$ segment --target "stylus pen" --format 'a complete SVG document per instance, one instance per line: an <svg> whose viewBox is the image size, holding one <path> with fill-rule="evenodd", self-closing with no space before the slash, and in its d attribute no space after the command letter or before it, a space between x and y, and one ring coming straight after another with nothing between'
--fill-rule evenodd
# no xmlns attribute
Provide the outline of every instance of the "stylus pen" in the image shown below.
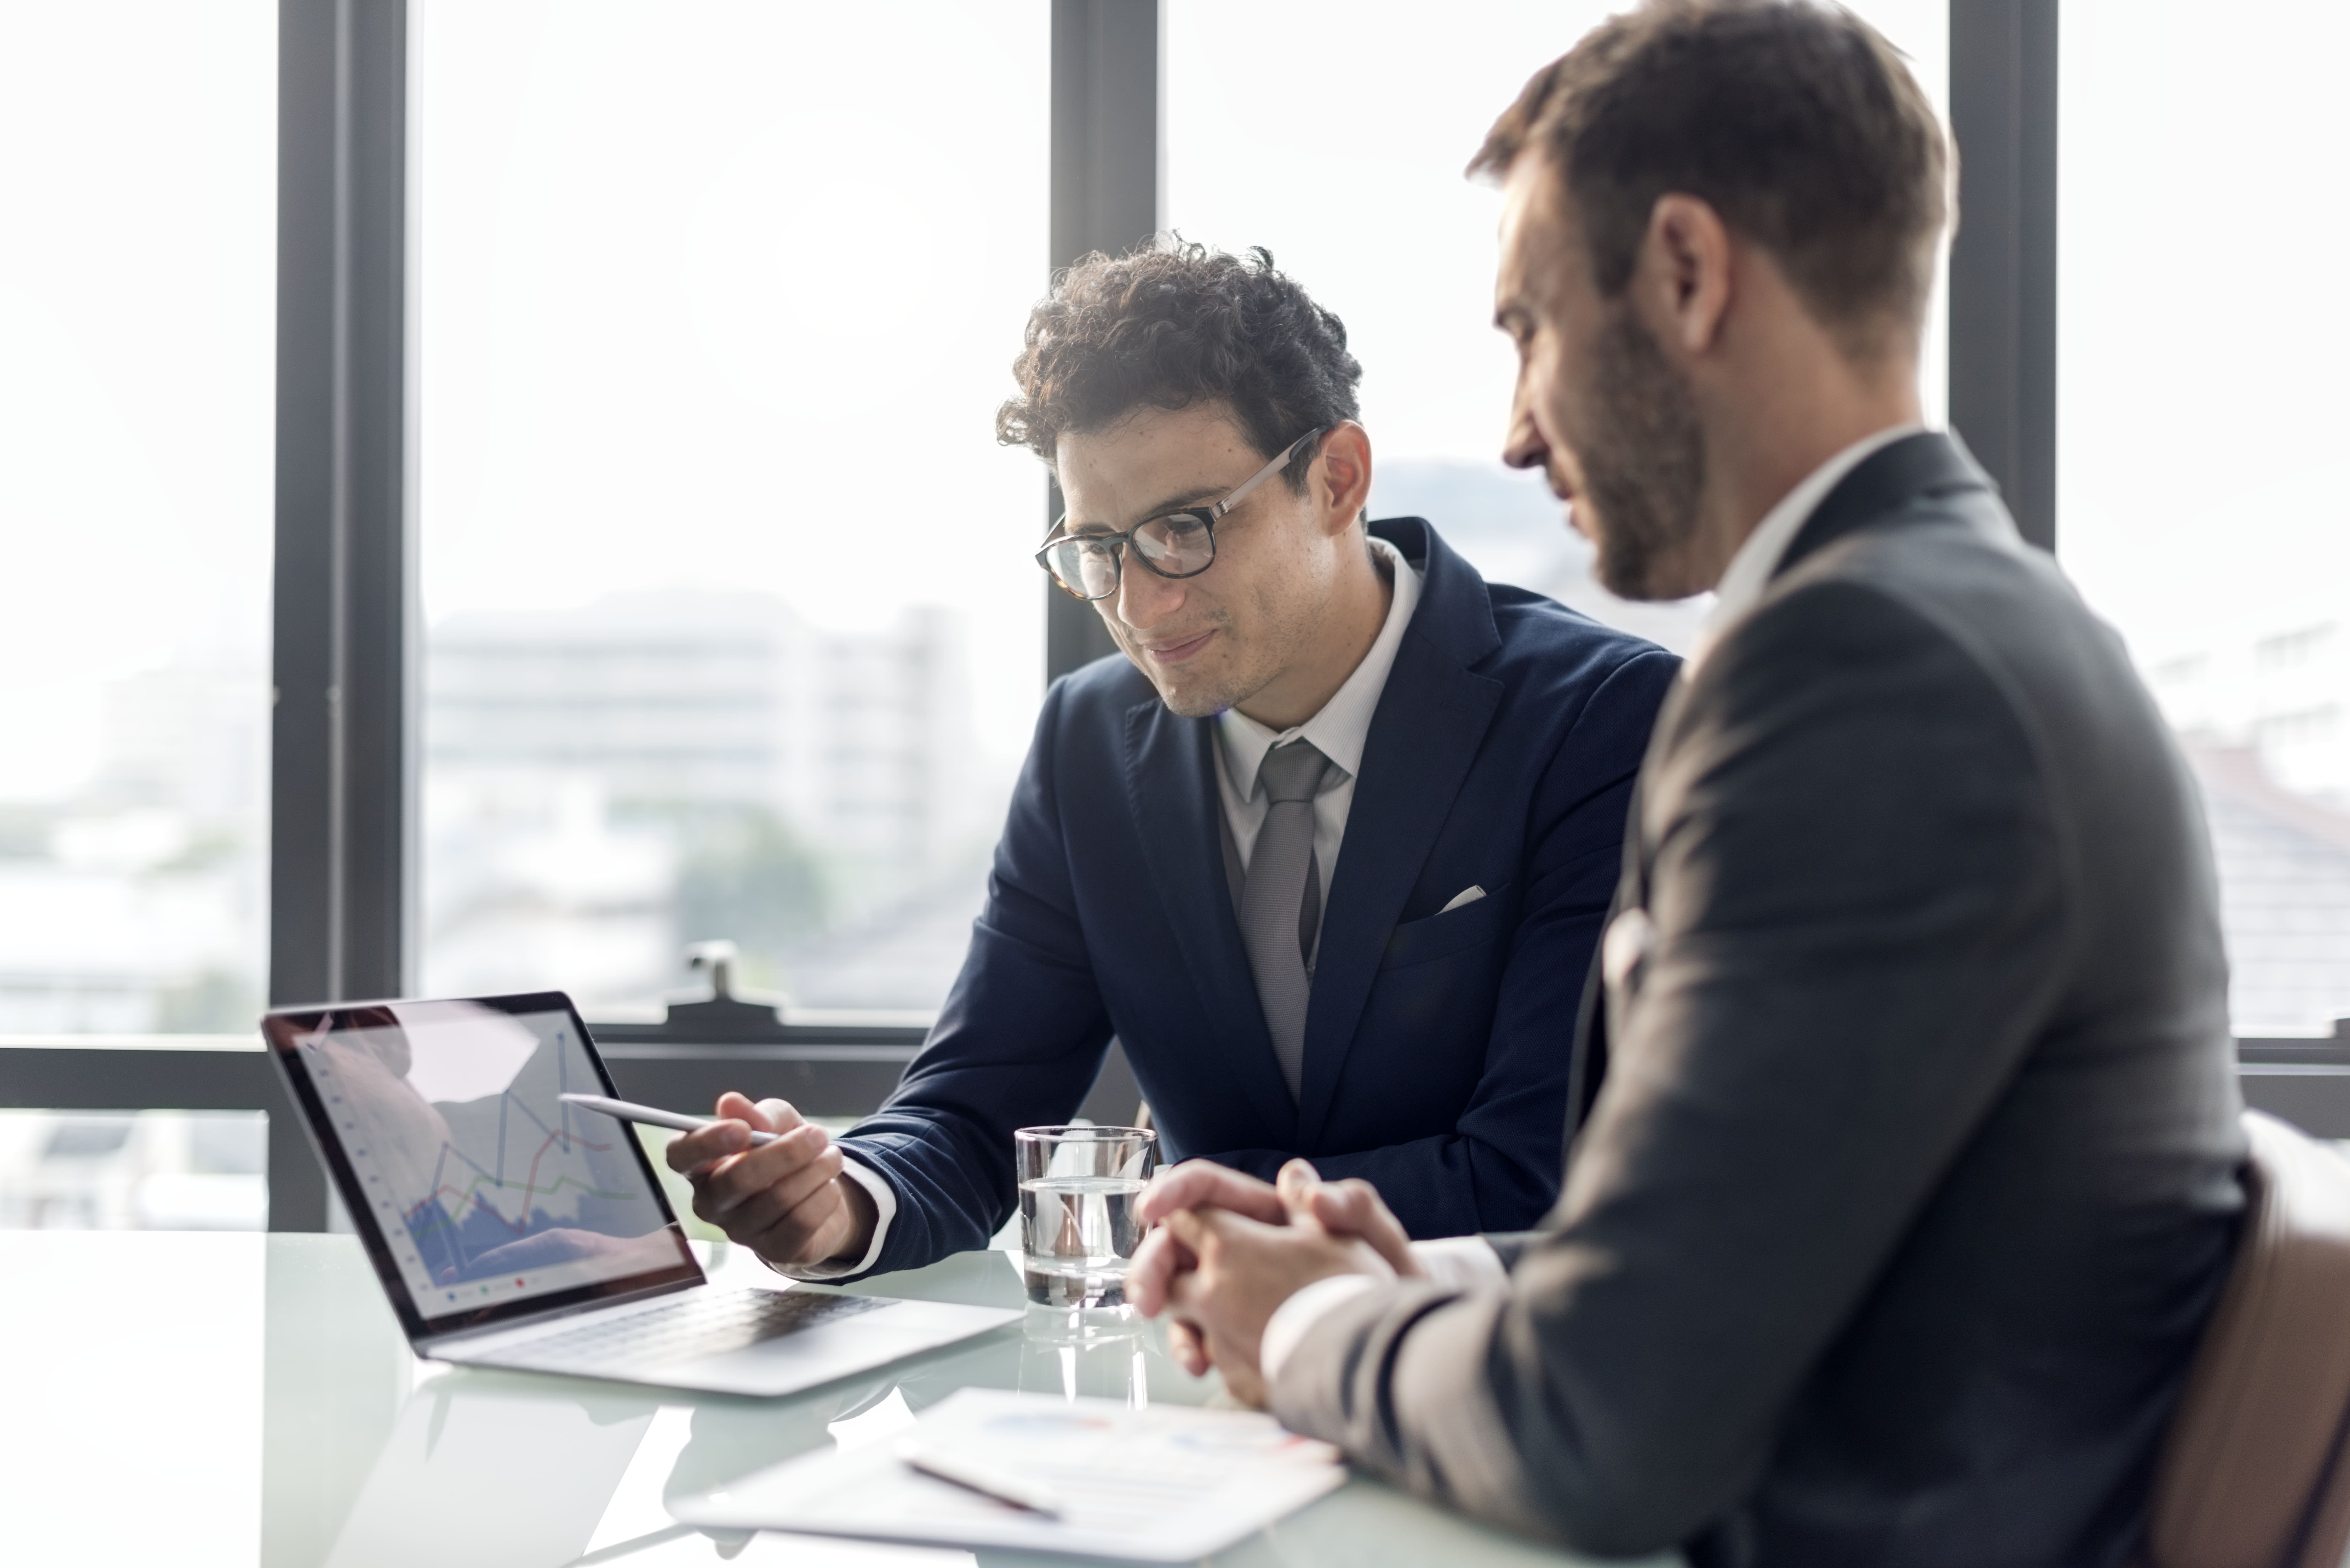
<svg viewBox="0 0 2350 1568"><path fill-rule="evenodd" d="M1049 1519L1060 1520L1064 1508L1057 1492L963 1455L948 1452L910 1438L897 1444L896 1456L911 1469Z"/></svg>
<svg viewBox="0 0 2350 1568"><path fill-rule="evenodd" d="M698 1131L722 1124L720 1118L698 1117L598 1096L566 1092L557 1096L562 1102L624 1120L689 1132ZM780 1135L751 1129L751 1144L755 1147L775 1141Z"/></svg>

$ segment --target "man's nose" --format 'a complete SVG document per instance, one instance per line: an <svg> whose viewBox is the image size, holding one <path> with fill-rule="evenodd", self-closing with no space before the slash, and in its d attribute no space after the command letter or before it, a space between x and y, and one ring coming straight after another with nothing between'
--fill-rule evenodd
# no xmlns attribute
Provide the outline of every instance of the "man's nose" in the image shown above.
<svg viewBox="0 0 2350 1568"><path fill-rule="evenodd" d="M1513 417L1506 435L1502 457L1505 464L1515 469L1537 469L1544 466L1548 455L1546 444L1532 419L1521 413Z"/></svg>
<svg viewBox="0 0 2350 1568"><path fill-rule="evenodd" d="M1518 470L1543 467L1548 454L1546 445L1532 415L1523 374L1514 389L1503 456L1504 463Z"/></svg>
<svg viewBox="0 0 2350 1568"><path fill-rule="evenodd" d="M1184 583L1162 577L1130 557L1123 563L1119 590L1114 599L1118 618L1128 628L1142 633L1182 607L1186 592Z"/></svg>

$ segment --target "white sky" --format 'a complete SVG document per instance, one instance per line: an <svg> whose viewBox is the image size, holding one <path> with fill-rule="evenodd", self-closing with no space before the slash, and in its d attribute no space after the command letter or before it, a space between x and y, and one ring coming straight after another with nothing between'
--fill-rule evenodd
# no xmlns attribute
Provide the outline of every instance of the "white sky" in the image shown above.
<svg viewBox="0 0 2350 1568"><path fill-rule="evenodd" d="M2176 0L2067 0L2063 8L2059 345L2059 553L2086 597L2122 627L2143 660L2198 643L2223 622L2263 634L2343 616L2350 561L2350 484L2344 369L2350 345L2340 280L2350 237L2343 165L2350 143L2339 75L2350 45L2350 7L2327 0L2242 0L2223 8Z"/></svg>
<svg viewBox="0 0 2350 1568"><path fill-rule="evenodd" d="M8 226L0 252L0 801L57 795L78 784L97 763L102 683L185 656L217 658L238 648L265 681L273 516L276 9L273 0L129 0L99 6L0 0L0 207Z"/></svg>
<svg viewBox="0 0 2350 1568"><path fill-rule="evenodd" d="M1042 688L1043 577L1027 555L1045 527L1043 470L1025 452L997 448L991 421L1046 270L1048 9L1043 4L867 7L727 0L429 0L414 8L421 166L421 586L428 621L464 609L577 606L614 592L667 586L772 592L825 626L870 628L913 601L958 607L976 651L982 730L1016 757Z"/></svg>

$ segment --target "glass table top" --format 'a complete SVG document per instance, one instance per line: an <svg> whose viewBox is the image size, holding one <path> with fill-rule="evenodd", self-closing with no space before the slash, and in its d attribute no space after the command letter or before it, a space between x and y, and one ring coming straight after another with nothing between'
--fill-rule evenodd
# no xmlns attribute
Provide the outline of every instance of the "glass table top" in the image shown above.
<svg viewBox="0 0 2350 1568"><path fill-rule="evenodd" d="M778 1533L705 1534L673 1521L663 1498L715 1485L825 1444L854 1445L892 1436L920 1411L963 1386L1191 1405L1217 1397L1217 1381L1192 1379L1166 1356L1158 1326L1117 1316L1030 1309L1025 1323L799 1396L773 1399L722 1397L421 1362L409 1352L355 1239L344 1235L0 1231L0 1560L217 1568L550 1568L608 1563L646 1568L727 1563L825 1568L1005 1568L1078 1560L878 1545ZM1212 1560L1221 1568L1371 1568L1384 1564L1559 1564L1586 1561L1484 1530L1361 1478ZM1011 1306L1024 1300L1010 1255L979 1251L856 1287L866 1293ZM755 1260L723 1245L704 1251L715 1279L774 1283Z"/></svg>

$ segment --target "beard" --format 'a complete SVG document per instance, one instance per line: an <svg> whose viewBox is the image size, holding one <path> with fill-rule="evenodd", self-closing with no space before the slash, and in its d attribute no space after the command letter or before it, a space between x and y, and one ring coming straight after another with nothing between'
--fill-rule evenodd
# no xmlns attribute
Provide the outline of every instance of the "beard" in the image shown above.
<svg viewBox="0 0 2350 1568"><path fill-rule="evenodd" d="M1693 396L1650 336L1627 308L1618 306L1594 343L1591 357L1591 422L1575 444L1583 469L1581 517L1596 547L1596 576L1607 590L1627 599L1659 599L1683 597L1691 590L1678 580L1695 535L1706 467L1705 442Z"/></svg>

